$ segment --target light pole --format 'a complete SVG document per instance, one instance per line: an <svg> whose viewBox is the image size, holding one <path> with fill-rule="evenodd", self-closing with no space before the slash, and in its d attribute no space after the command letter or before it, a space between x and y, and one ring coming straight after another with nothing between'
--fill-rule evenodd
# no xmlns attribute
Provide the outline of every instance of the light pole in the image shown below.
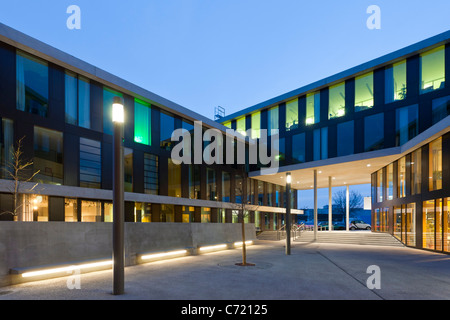
<svg viewBox="0 0 450 320"><path fill-rule="evenodd" d="M120 295L124 294L124 271L125 263L124 240L124 181L123 148L122 144L124 129L124 105L123 98L119 97L114 97L112 108L112 119L114 127L113 132L113 204L113 295Z"/></svg>
<svg viewBox="0 0 450 320"><path fill-rule="evenodd" d="M290 171L286 175L286 227L286 255L290 255L291 253L291 241L290 237L291 229L291 207L290 209L291 203L291 180L292 180Z"/></svg>

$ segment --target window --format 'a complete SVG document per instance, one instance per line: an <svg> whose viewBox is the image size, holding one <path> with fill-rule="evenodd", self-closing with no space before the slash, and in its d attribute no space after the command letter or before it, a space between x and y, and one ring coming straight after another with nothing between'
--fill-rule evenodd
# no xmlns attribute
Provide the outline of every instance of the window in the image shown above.
<svg viewBox="0 0 450 320"><path fill-rule="evenodd" d="M101 142L84 138L80 138L80 187L93 188L101 189Z"/></svg>
<svg viewBox="0 0 450 320"><path fill-rule="evenodd" d="M242 135L245 136L246 134L246 118L245 116L236 120L236 131Z"/></svg>
<svg viewBox="0 0 450 320"><path fill-rule="evenodd" d="M442 136L429 144L429 191L433 191L435 190L442 189Z"/></svg>
<svg viewBox="0 0 450 320"><path fill-rule="evenodd" d="M114 98L115 97L123 97L123 95L109 88L105 87L104 86L103 95L103 131L104 133L112 135L113 133L112 111L112 106Z"/></svg>
<svg viewBox="0 0 450 320"><path fill-rule="evenodd" d="M313 93L307 94L306 99L306 125L310 125L312 124L319 123L320 121L320 92L316 92L318 93Z"/></svg>
<svg viewBox="0 0 450 320"><path fill-rule="evenodd" d="M217 196L216 183L216 172L214 169L208 168L206 169L207 179L207 200L217 201L218 200Z"/></svg>
<svg viewBox="0 0 450 320"><path fill-rule="evenodd" d="M345 82L329 87L329 105L328 109L329 119L331 119L344 116L345 114Z"/></svg>
<svg viewBox="0 0 450 320"><path fill-rule="evenodd" d="M267 206L273 206L273 188L274 188L273 184L269 183L267 185Z"/></svg>
<svg viewBox="0 0 450 320"><path fill-rule="evenodd" d="M189 167L189 198L192 199L200 199L200 168L198 165L190 164Z"/></svg>
<svg viewBox="0 0 450 320"><path fill-rule="evenodd" d="M450 115L450 96L447 96L447 97L436 99L432 101L432 121L433 125Z"/></svg>
<svg viewBox="0 0 450 320"><path fill-rule="evenodd" d="M271 129L272 130L279 130L279 119L278 106L277 106L268 110L268 134L269 136L272 135Z"/></svg>
<svg viewBox="0 0 450 320"><path fill-rule="evenodd" d="M341 123L337 125L337 156L344 156L349 155L354 153L354 121L349 121L347 122Z"/></svg>
<svg viewBox="0 0 450 320"><path fill-rule="evenodd" d="M386 190L387 200L392 200L393 198L393 165L392 163L388 165L386 169Z"/></svg>
<svg viewBox="0 0 450 320"><path fill-rule="evenodd" d="M124 148L124 191L127 192L132 192L133 190L133 150L129 148Z"/></svg>
<svg viewBox="0 0 450 320"><path fill-rule="evenodd" d="M101 222L101 202L99 201L82 201L81 204L81 221L84 222Z"/></svg>
<svg viewBox="0 0 450 320"><path fill-rule="evenodd" d="M261 115L260 111L257 112L252 114L251 117L251 131L252 135L251 138L254 139L258 139L260 138L261 120Z"/></svg>
<svg viewBox="0 0 450 320"><path fill-rule="evenodd" d="M446 87L445 86L445 46L441 46L437 48L429 51L420 55L420 92L421 94L429 92Z"/></svg>
<svg viewBox="0 0 450 320"><path fill-rule="evenodd" d="M264 182L259 180L257 181L257 185L258 191L257 189L258 195L258 205L263 205L264 193Z"/></svg>
<svg viewBox="0 0 450 320"><path fill-rule="evenodd" d="M89 80L72 72L66 71L65 78L65 121L70 124L79 126L90 129L90 85Z"/></svg>
<svg viewBox="0 0 450 320"><path fill-rule="evenodd" d="M231 129L232 125L231 126L231 121L226 121L228 122L223 123L224 126Z"/></svg>
<svg viewBox="0 0 450 320"><path fill-rule="evenodd" d="M406 210L406 240L406 244L410 246L415 246L416 244L415 220L416 214L416 208L415 203L412 203L407 205Z"/></svg>
<svg viewBox="0 0 450 320"><path fill-rule="evenodd" d="M314 152L313 157L314 161L315 161L328 158L328 129L329 128L325 127L323 128L314 130L313 134L314 138L314 142L313 151Z"/></svg>
<svg viewBox="0 0 450 320"><path fill-rule="evenodd" d="M406 60L394 64L385 69L385 102L389 103L400 100L405 100L407 93L407 67Z"/></svg>
<svg viewBox="0 0 450 320"><path fill-rule="evenodd" d="M230 202L231 185L230 184L230 174L227 172L222 172L222 201L225 202Z"/></svg>
<svg viewBox="0 0 450 320"><path fill-rule="evenodd" d="M383 200L383 170L381 169L377 171L377 202L382 202Z"/></svg>
<svg viewBox="0 0 450 320"><path fill-rule="evenodd" d="M380 113L375 115L369 116L365 118L364 131L365 151L371 151L375 150L382 149L384 144L384 113Z"/></svg>
<svg viewBox="0 0 450 320"><path fill-rule="evenodd" d="M46 129L39 127L34 127L34 158L33 162L34 168L34 172L40 171L35 177L36 182L52 184L63 184L63 134L60 132Z"/></svg>
<svg viewBox="0 0 450 320"><path fill-rule="evenodd" d="M157 156L148 153L144 153L144 191L146 194L159 195L159 175L158 171L159 165L159 160Z"/></svg>
<svg viewBox="0 0 450 320"><path fill-rule="evenodd" d="M418 105L414 105L407 107L401 108L396 110L396 146L400 146L407 142L413 138L418 134Z"/></svg>
<svg viewBox="0 0 450 320"><path fill-rule="evenodd" d="M397 166L398 164L398 171L397 169L398 175L398 181L397 192L398 198L402 198L406 196L406 159L407 158L403 157L398 161Z"/></svg>
<svg viewBox="0 0 450 320"><path fill-rule="evenodd" d="M422 161L422 153L421 149L419 149L411 153L411 191L412 195L419 194L421 193L422 169L421 171Z"/></svg>
<svg viewBox="0 0 450 320"><path fill-rule="evenodd" d="M422 230L423 244L423 248L431 249L435 249L435 200L431 200L423 202L423 223Z"/></svg>
<svg viewBox="0 0 450 320"><path fill-rule="evenodd" d="M160 114L160 147L166 150L171 150L173 145L171 138L172 134L175 129L175 121L174 117L161 111Z"/></svg>
<svg viewBox="0 0 450 320"><path fill-rule="evenodd" d="M305 137L305 133L301 133L296 135L292 136L292 145L291 143L292 149L292 154L293 162L296 163L304 163L306 159L305 156L305 144L306 146Z"/></svg>
<svg viewBox="0 0 450 320"><path fill-rule="evenodd" d="M65 222L77 222L78 220L77 200L78 199L73 199L65 198Z"/></svg>
<svg viewBox="0 0 450 320"><path fill-rule="evenodd" d="M0 131L1 136L0 137L0 167L5 169L0 171L0 177L7 179L11 178L8 175L6 170L11 170L9 168L12 164L13 158L12 160L12 155L14 144L14 138L13 121L8 119L2 118L0 124L1 124Z"/></svg>
<svg viewBox="0 0 450 320"><path fill-rule="evenodd" d="M373 76L373 72L369 73L355 78L355 111L360 111L368 109L373 107L374 103Z"/></svg>
<svg viewBox="0 0 450 320"><path fill-rule="evenodd" d="M45 61L33 56L27 54L18 50L16 58L16 74L17 88L16 86L17 109L23 111L45 117L47 117L48 113L49 85L49 80L48 63Z"/></svg>
<svg viewBox="0 0 450 320"><path fill-rule="evenodd" d="M244 185L243 184L243 179L241 175L237 174L235 176L235 203L243 203L243 201L242 197L244 193L243 192Z"/></svg>
<svg viewBox="0 0 450 320"><path fill-rule="evenodd" d="M172 159L168 158L168 196L175 197L181 197L181 165L177 165L173 163Z"/></svg>
<svg viewBox="0 0 450 320"><path fill-rule="evenodd" d="M286 131L289 131L298 128L298 120L299 122L298 115L298 99L294 99L286 103Z"/></svg>
<svg viewBox="0 0 450 320"><path fill-rule="evenodd" d="M151 146L151 108L150 104L138 99L135 99L134 108L135 106L134 119L134 140L135 142Z"/></svg>
<svg viewBox="0 0 450 320"><path fill-rule="evenodd" d="M444 241L443 242L444 247L443 250L449 253L450 249L450 201L450 197L448 198L444 198L443 209L443 237Z"/></svg>

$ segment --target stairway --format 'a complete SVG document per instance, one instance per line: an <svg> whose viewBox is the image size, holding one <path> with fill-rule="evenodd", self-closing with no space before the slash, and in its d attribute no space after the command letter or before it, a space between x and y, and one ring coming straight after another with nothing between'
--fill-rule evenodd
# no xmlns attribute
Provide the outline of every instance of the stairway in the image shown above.
<svg viewBox="0 0 450 320"><path fill-rule="evenodd" d="M318 231L317 234L317 243L324 243L347 244L364 245L387 246L405 247L401 242L391 235L386 233L375 233L368 231L334 231L330 232L326 231ZM294 241L298 242L314 242L314 232L310 231L306 231L300 234L302 235Z"/></svg>
<svg viewBox="0 0 450 320"><path fill-rule="evenodd" d="M280 235L278 235L278 231L264 231L257 235L257 239L260 240L276 241L285 239L285 234L284 232L280 232ZM278 238L279 237L281 238Z"/></svg>

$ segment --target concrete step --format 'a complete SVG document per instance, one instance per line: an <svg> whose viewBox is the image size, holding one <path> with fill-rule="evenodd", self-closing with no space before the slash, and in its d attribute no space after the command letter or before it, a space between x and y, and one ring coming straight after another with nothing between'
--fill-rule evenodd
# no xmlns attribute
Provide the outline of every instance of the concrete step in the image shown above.
<svg viewBox="0 0 450 320"><path fill-rule="evenodd" d="M330 232L326 231L318 231L317 234L317 242L322 243L350 244L365 245L392 246L405 247L401 242L391 235L386 233L375 233L368 231L352 231L348 232L344 231L334 231ZM314 242L314 232L310 231L305 232L301 233L300 237L294 240L300 242Z"/></svg>
<svg viewBox="0 0 450 320"><path fill-rule="evenodd" d="M257 237L258 240L263 240L274 241L281 240L285 239L285 233L281 232L278 235L278 231L262 231Z"/></svg>

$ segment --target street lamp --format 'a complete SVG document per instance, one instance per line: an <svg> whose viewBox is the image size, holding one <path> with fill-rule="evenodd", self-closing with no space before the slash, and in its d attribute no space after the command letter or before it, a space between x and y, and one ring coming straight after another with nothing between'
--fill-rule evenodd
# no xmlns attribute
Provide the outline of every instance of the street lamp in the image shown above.
<svg viewBox="0 0 450 320"><path fill-rule="evenodd" d="M291 253L291 241L290 237L291 227L291 207L290 209L291 203L291 180L292 180L290 171L286 175L286 227L286 255L290 255Z"/></svg>
<svg viewBox="0 0 450 320"><path fill-rule="evenodd" d="M120 295L124 293L124 271L125 263L124 240L124 176L123 153L123 147L122 145L124 129L124 102L122 97L114 97L112 107L113 135L113 201L113 295Z"/></svg>

